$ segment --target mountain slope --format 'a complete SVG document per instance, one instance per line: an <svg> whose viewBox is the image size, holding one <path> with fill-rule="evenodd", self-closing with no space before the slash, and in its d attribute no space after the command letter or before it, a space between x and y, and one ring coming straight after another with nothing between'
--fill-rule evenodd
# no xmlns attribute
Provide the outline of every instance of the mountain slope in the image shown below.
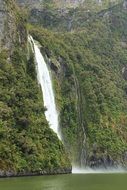
<svg viewBox="0 0 127 190"><path fill-rule="evenodd" d="M78 1L79 3L75 8L75 4L73 1L71 2L72 6L71 7L65 6L69 4L67 0L66 3L62 3L62 1L58 1L61 6L57 6L57 3L55 3L51 1L44 1L39 4L39 1L33 4L30 0L29 2L28 8L29 12L29 22L36 25L42 26L49 29L59 32L72 31L76 30L80 30L81 27L86 27L84 26L88 25L91 20L95 20L96 17L98 17L98 14L102 14L107 11L106 10L107 8L115 6L118 2L123 4L123 0L117 1L113 1L112 3L109 1L104 0L101 5L97 3L97 1L92 0L94 1L84 1L84 3L80 5L80 1ZM21 6L23 1L21 0L20 4ZM23 5L25 6L26 4L24 1Z"/></svg>
<svg viewBox="0 0 127 190"><path fill-rule="evenodd" d="M8 38L2 47L0 54L0 176L28 175L38 174L63 173L67 173L71 172L71 165L62 143L59 140L55 133L50 129L46 120L44 114L45 109L43 105L43 101L41 92L40 87L37 82L34 60L34 56L31 49L30 45L27 41L27 36L26 21L14 1L4 1L4 5L6 10L7 11L5 15L7 19L10 18L12 19L8 21L5 30L8 34ZM9 25L11 20L11 27L8 27L8 23Z"/></svg>
<svg viewBox="0 0 127 190"><path fill-rule="evenodd" d="M30 29L31 34L41 43L43 52L49 57L50 67L52 68L54 75L54 86L56 90L57 100L59 106L61 123L61 127L64 143L72 159L76 164L84 166L86 164L92 167L103 166L126 165L127 160L126 156L127 146L127 98L126 89L127 83L125 79L126 73L126 69L127 51L126 47L127 29L126 25L127 21L127 13L122 4L121 4L108 10L108 12L100 15L94 22L91 21L83 30L70 33L51 33L53 32L41 28L35 29L33 25Z"/></svg>
<svg viewBox="0 0 127 190"><path fill-rule="evenodd" d="M7 3L3 5L6 11L3 11L6 25L2 22L2 30L7 32L6 36L4 32L0 34L1 51L0 56L0 138L1 142L0 147L0 170L1 176L5 175L23 175L53 173L66 173L71 172L71 165L66 153L67 151L72 162L79 166L102 167L121 165L126 167L127 161L127 63L127 12L122 3L111 7L107 9L102 10L95 8L90 11L86 12L81 7L68 9L67 11L58 13L59 9L52 7L51 3L45 4L44 10L32 9L41 15L35 14L35 23L30 14L28 25L25 15L26 9L22 8L23 16L14 1L0 1ZM60 124L63 141L65 149L54 133L49 127L44 115L45 109L43 105L41 92L37 82L36 77L33 53L27 41L27 35L28 31L41 45L41 50L52 71L54 88L56 92L56 100L60 115ZM68 24L68 20L70 15L74 22ZM44 26L49 29L43 29Z"/></svg>

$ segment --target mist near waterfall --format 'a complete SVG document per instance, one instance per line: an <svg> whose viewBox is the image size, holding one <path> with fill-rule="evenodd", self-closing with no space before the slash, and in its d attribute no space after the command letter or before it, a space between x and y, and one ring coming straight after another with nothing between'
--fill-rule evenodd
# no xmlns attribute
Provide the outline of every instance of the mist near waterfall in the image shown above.
<svg viewBox="0 0 127 190"><path fill-rule="evenodd" d="M116 167L112 167L106 168L105 169L103 168L99 168L93 169L89 167L82 168L78 167L73 167L72 169L72 173L75 174L108 174L123 173L127 173L126 169L120 166Z"/></svg>

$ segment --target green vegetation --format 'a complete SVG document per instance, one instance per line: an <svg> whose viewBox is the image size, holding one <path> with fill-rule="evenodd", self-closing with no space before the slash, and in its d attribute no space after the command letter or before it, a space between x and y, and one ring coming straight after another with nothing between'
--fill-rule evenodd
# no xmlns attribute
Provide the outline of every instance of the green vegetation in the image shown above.
<svg viewBox="0 0 127 190"><path fill-rule="evenodd" d="M47 170L63 168L66 168L70 166L62 144L58 139L56 135L49 127L44 115L45 108L43 106L42 99L42 95L39 87L37 83L36 78L33 55L27 60L26 53L19 50L15 50L11 57L11 62L6 61L5 51L0 54L0 90L0 136L1 140L0 149L0 170L9 170L17 172L30 172Z"/></svg>
<svg viewBox="0 0 127 190"><path fill-rule="evenodd" d="M56 2L52 3L52 0L48 0L50 1L43 2L43 8L39 9L39 10L35 8L32 9L29 15L29 22L36 25L42 26L45 28L52 30L56 32L60 32L73 31L77 30L78 31L82 29L80 28L86 27L90 22L103 15L112 7L116 6L118 3L122 3L124 1L120 0L116 0L111 3L111 1L109 0L102 0L102 4L98 4L96 0L86 0L82 3L75 7L75 3L67 0L66 3L64 0L59 1L53 0Z"/></svg>
<svg viewBox="0 0 127 190"><path fill-rule="evenodd" d="M61 129L65 145L71 157L74 161L79 163L81 155L84 137L83 132L84 130L86 135L87 161L89 162L90 157L94 152L94 147L96 144L96 150L99 155L105 154L110 155L112 159L118 162L124 162L123 157L124 154L127 149L127 95L126 93L127 83L124 79L122 72L123 67L126 67L127 57L126 41L127 35L127 29L126 25L127 21L127 11L122 9L122 4L114 7L93 21L89 22L83 29L81 26L81 31L79 30L72 33L56 33L40 28L29 27L29 29L34 38L40 42L42 46L42 50L43 54L47 54L51 61L51 64L55 65L56 69L53 69L54 81L56 90L57 102L59 106ZM59 65L57 68L56 63Z"/></svg>
<svg viewBox="0 0 127 190"><path fill-rule="evenodd" d="M19 39L23 41L13 40L13 48L8 50L4 49L0 52L0 171L6 175L6 173L10 172L10 175L20 174L29 174L34 173L45 172L49 173L54 171L65 172L67 170L71 170L71 165L62 143L59 140L57 136L49 127L44 115L45 109L43 105L43 100L41 91L40 87L37 82L35 69L34 56L29 45L25 40L28 36L21 36L25 38L24 39ZM14 22L16 21L15 25L24 27L19 29L19 34L25 30L25 23L22 23L22 19L17 19L23 17L16 17ZM13 11L13 7L10 7L8 3L8 7ZM22 47L22 41L24 42ZM18 15L12 14L16 16Z"/></svg>
<svg viewBox="0 0 127 190"><path fill-rule="evenodd" d="M26 24L26 16L22 16L19 9L14 4L10 4L11 1L6 1L10 17L13 21L11 33L17 34L11 39L12 49L3 49L0 53L0 149L0 170L5 172L20 173L25 173L60 170L65 170L70 168L70 162L66 153L67 151L72 161L80 165L82 154L85 148L86 153L85 158L88 165L92 155L97 154L98 158L105 155L110 157L116 162L126 164L126 160L124 160L124 155L127 150L127 82L124 78L122 72L127 63L127 12L123 8L121 4L100 12L96 9L89 12L79 7L75 9L69 9L66 14L58 12L50 2L45 1L43 12L35 18L39 21L34 25ZM41 50L51 68L52 72L54 88L56 93L56 100L59 111L61 131L65 148L54 133L49 127L44 115L45 109L40 88L37 82L34 61L34 56L27 41L27 31L42 45ZM34 15L30 18L32 23ZM41 28L42 24L47 29ZM107 7L107 1L104 7Z"/></svg>
<svg viewBox="0 0 127 190"><path fill-rule="evenodd" d="M79 0L74 1L70 0L43 0L42 5L44 6L46 4L49 6L47 7L51 7L51 5L55 5L52 7L62 9L68 8L72 8L72 9L76 7L86 7L84 8L88 9L96 11L94 10L100 10L114 5L120 3L118 2L122 2L122 0L113 0L115 1L109 0L102 0L100 3L98 0L94 0L88 1L90 0L84 0L86 1L82 0L78 1Z"/></svg>

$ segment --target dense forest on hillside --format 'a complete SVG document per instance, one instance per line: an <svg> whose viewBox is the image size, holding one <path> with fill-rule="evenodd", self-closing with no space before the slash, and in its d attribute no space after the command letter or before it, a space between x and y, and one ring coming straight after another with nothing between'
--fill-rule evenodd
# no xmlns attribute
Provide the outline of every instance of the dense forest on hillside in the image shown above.
<svg viewBox="0 0 127 190"><path fill-rule="evenodd" d="M71 170L70 162L68 158L62 143L59 140L57 136L49 127L47 122L45 118L44 112L46 108L43 105L43 100L41 90L39 85L37 81L36 73L35 69L34 56L29 43L27 41L27 35L22 36L24 30L26 30L26 19L17 11L17 7L14 2L7 1L7 6L9 13L13 19L14 23L12 27L13 31L16 26L16 32L13 39L12 44L12 48L7 50L3 48L0 52L0 176L23 175L39 174L54 173L63 173L70 172ZM23 41L18 41L19 37Z"/></svg>
<svg viewBox="0 0 127 190"><path fill-rule="evenodd" d="M98 165L98 160L104 158L110 158L110 163L120 163L120 162L125 164L126 160L125 155L127 148L127 100L126 87L127 89L127 83L124 76L123 70L126 66L127 56L127 44L126 46L127 29L126 25L127 21L127 12L123 8L121 4L105 12L90 22L84 27L79 28L77 32L76 28L73 32L55 33L41 28L35 29L33 25L30 28L30 32L37 41L39 41L42 46L42 51L46 56L50 58L50 65L53 70L54 76L54 85L56 90L58 106L59 106L60 114L61 128L65 145L71 156L75 161L79 163L79 160L84 163L91 164L94 156Z"/></svg>
<svg viewBox="0 0 127 190"><path fill-rule="evenodd" d="M127 162L127 10L122 4L109 4L107 0L101 8L87 4L86 8L79 6L66 8L65 13L58 7L51 6L50 1L43 6L43 10L33 8L28 11L25 7L19 8L15 1L4 1L7 12L7 18L5 26L5 38L0 39L0 79L0 175L15 175L57 173L66 173L71 172L71 166L70 161L79 166L102 167L121 165L126 166ZM28 41L28 34L32 35L35 40L40 44L40 48L46 62L51 70L54 90L56 97L56 101L59 114L60 128L63 142L60 141L57 136L50 128L44 114L47 108L43 107L43 99L40 87L37 81L34 54Z"/></svg>

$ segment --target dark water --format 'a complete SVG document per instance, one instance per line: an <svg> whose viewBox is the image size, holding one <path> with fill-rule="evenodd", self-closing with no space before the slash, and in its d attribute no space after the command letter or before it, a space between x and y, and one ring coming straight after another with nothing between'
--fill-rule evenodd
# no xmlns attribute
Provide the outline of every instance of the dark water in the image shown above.
<svg viewBox="0 0 127 190"><path fill-rule="evenodd" d="M16 178L4 179L0 179L0 190L127 190L127 174L70 174L72 175L67 175L49 176L29 177Z"/></svg>

